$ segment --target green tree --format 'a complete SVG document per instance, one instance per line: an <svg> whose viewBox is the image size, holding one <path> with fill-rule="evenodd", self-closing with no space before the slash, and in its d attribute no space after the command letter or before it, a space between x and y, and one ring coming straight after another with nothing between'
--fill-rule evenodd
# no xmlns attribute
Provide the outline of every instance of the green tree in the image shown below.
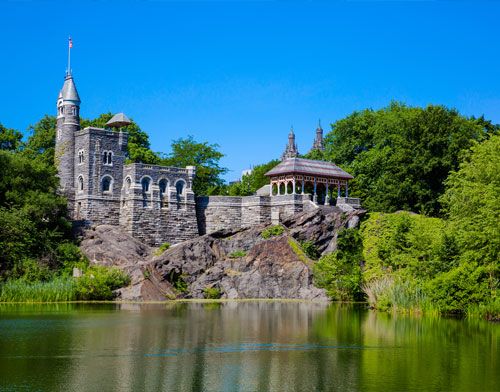
<svg viewBox="0 0 500 392"><path fill-rule="evenodd" d="M315 283L318 287L325 288L328 294L332 299L342 301L363 300L363 293L361 289L362 281L362 271L361 266L363 261L362 252L362 242L358 229L344 229L339 233L337 241L337 250L320 258L313 266L314 277Z"/></svg>
<svg viewBox="0 0 500 392"><path fill-rule="evenodd" d="M128 162L136 162L150 164L159 164L161 160L158 153L153 152L150 147L149 135L141 129L137 123L135 123L133 119L130 119L132 124L121 128L123 131L128 133ZM112 118L113 114L109 112L100 115L100 116L92 120L84 119L81 120L81 124L82 128L89 126L104 128L106 127L106 123Z"/></svg>
<svg viewBox="0 0 500 392"><path fill-rule="evenodd" d="M438 216L441 206L439 200L444 191L444 181L450 172L457 169L462 155L474 142L485 139L487 135L498 131L498 127L483 118L470 118L462 116L455 110L440 106L431 105L425 108L409 107L399 103L394 103L378 111L368 110L354 113L332 125L332 130L325 138L325 158L338 164L354 176L351 187L351 195L361 197L365 207L371 211L392 212L402 209Z"/></svg>
<svg viewBox="0 0 500 392"><path fill-rule="evenodd" d="M281 161L277 160L273 160L264 164L257 165L253 167L251 173L244 175L240 181L220 188L215 191L219 193L211 193L214 194L222 194L232 196L245 196L254 194L259 189L263 186L269 184L269 178L264 175Z"/></svg>
<svg viewBox="0 0 500 392"><path fill-rule="evenodd" d="M446 209L450 223L454 229L462 255L461 262L474 263L487 267L490 273L490 286L493 290L497 290L500 255L500 135L494 135L484 142L474 145L458 170L450 175L446 182L447 189L442 199Z"/></svg>
<svg viewBox="0 0 500 392"><path fill-rule="evenodd" d="M6 150L13 151L17 150L21 147L22 143L22 139L23 135L18 131L14 129L6 128L0 122L0 150Z"/></svg>
<svg viewBox="0 0 500 392"><path fill-rule="evenodd" d="M29 260L39 261L50 267L55 267L57 263L56 252L59 245L65 238L69 238L70 226L66 218L66 200L56 194L58 182L54 166L49 166L38 160L33 160L18 154L0 151L0 206L0 275L24 275L26 268L30 266Z"/></svg>
<svg viewBox="0 0 500 392"><path fill-rule="evenodd" d="M24 148L23 155L31 159L36 159L49 166L54 166L55 148L56 126L57 121L55 116L45 115L42 119L33 125L30 125L28 129L30 135Z"/></svg>
<svg viewBox="0 0 500 392"><path fill-rule="evenodd" d="M172 152L162 160L161 164L177 167L196 166L196 175L193 186L194 192L198 195L205 195L212 194L214 190L223 185L223 179L220 177L228 171L220 165L220 160L224 155L218 150L219 146L216 144L210 144L206 142L200 143L195 141L191 135L186 138L181 138L173 141L171 146Z"/></svg>

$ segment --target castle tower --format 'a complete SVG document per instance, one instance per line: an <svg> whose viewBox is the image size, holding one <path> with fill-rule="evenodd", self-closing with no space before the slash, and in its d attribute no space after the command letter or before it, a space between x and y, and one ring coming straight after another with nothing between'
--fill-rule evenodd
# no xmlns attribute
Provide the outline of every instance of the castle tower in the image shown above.
<svg viewBox="0 0 500 392"><path fill-rule="evenodd" d="M57 120L56 133L55 156L55 162L60 180L60 186L63 193L67 195L74 193L74 177L75 155L74 149L75 143L75 139L74 135L80 128L80 124L79 111L81 102L71 72L68 70L66 74L64 83L57 100Z"/></svg>
<svg viewBox="0 0 500 392"><path fill-rule="evenodd" d="M322 129L320 121L318 121L318 126L316 130L316 136L312 146L311 151L317 150L318 151L324 151L325 147L324 148L323 133L323 129Z"/></svg>
<svg viewBox="0 0 500 392"><path fill-rule="evenodd" d="M284 160L289 158L293 158L298 157L299 153L297 146L295 142L295 135L293 130L292 126L289 134L288 137L288 144L287 144L284 152L282 155L281 159Z"/></svg>

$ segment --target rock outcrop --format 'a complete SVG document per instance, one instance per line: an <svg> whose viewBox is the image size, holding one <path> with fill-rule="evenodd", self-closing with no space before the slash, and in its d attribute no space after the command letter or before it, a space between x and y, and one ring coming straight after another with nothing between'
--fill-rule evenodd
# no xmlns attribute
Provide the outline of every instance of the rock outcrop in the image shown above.
<svg viewBox="0 0 500 392"><path fill-rule="evenodd" d="M101 225L84 232L80 247L92 263L119 267L131 275L131 285L118 291L119 298L123 300L162 300L174 298L204 298L209 291L220 294L221 298L289 298L323 300L327 299L325 291L314 286L311 267L313 262L298 250L300 241L311 241L322 254L335 250L337 234L341 228L357 224L362 211L345 211L332 207L298 214L283 221L284 233L265 240L260 233L267 227L262 225L247 229L223 230L174 245L159 255L154 255L153 249L126 234L117 227Z"/></svg>

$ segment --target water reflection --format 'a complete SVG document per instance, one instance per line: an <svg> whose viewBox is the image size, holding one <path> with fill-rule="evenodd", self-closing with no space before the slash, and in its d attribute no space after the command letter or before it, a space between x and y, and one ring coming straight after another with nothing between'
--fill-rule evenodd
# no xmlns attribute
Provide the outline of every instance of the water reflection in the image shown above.
<svg viewBox="0 0 500 392"><path fill-rule="evenodd" d="M497 372L499 356L499 326L494 324L444 319L396 317L367 311L362 306L317 303L260 301L256 302L137 304L0 305L0 390L36 390L112 391L135 390L281 391L412 390L495 390L500 380Z"/></svg>

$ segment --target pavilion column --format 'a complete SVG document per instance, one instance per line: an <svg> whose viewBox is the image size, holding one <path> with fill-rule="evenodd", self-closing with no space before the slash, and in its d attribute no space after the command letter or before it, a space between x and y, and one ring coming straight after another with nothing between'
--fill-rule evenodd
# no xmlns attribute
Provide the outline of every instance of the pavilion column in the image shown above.
<svg viewBox="0 0 500 392"><path fill-rule="evenodd" d="M329 190L328 185L328 181L326 184L326 190L325 201L325 205L329 205L330 201Z"/></svg>
<svg viewBox="0 0 500 392"><path fill-rule="evenodd" d="M270 196L273 196L273 190L274 182L271 181L270 190Z"/></svg>
<svg viewBox="0 0 500 392"><path fill-rule="evenodd" d="M286 180L284 184L285 184L285 195L288 195L288 183Z"/></svg>
<svg viewBox="0 0 500 392"><path fill-rule="evenodd" d="M340 182L338 182L337 185L337 197L340 198L341 196L341 191Z"/></svg>
<svg viewBox="0 0 500 392"><path fill-rule="evenodd" d="M317 185L316 178L314 178L314 185L313 202L316 203L317 203Z"/></svg>
<svg viewBox="0 0 500 392"><path fill-rule="evenodd" d="M292 182L292 194L295 194L296 192L296 184L295 177Z"/></svg>
<svg viewBox="0 0 500 392"><path fill-rule="evenodd" d="M281 195L280 194L280 182L275 183L277 184L277 196Z"/></svg>
<svg viewBox="0 0 500 392"><path fill-rule="evenodd" d="M302 192L300 193L304 194L305 188L305 183L303 179L302 182Z"/></svg>
<svg viewBox="0 0 500 392"><path fill-rule="evenodd" d="M346 194L345 196L347 199L348 195L348 184L346 180Z"/></svg>

